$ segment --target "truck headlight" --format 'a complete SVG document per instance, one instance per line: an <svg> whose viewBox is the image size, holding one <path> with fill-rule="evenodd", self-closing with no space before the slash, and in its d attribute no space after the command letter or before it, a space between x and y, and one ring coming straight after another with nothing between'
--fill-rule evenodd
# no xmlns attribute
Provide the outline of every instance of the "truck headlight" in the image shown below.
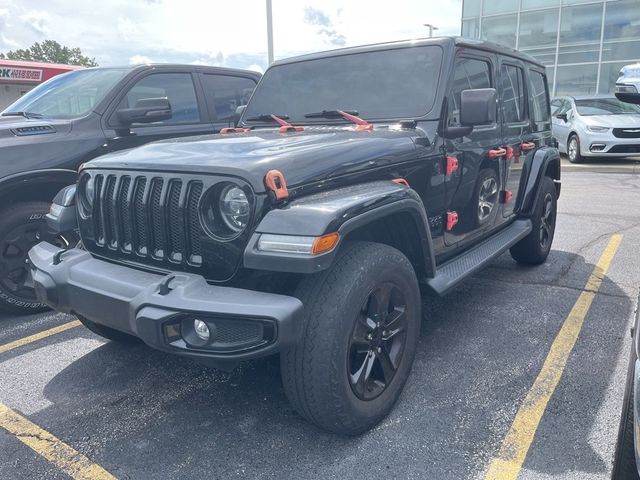
<svg viewBox="0 0 640 480"><path fill-rule="evenodd" d="M250 204L246 194L239 186L229 185L222 190L220 197L220 203L219 207L222 220L228 228L234 232L240 232L247 226L250 215Z"/></svg>
<svg viewBox="0 0 640 480"><path fill-rule="evenodd" d="M596 133L601 133L609 131L610 129L609 127L597 126L587 126L587 130Z"/></svg>
<svg viewBox="0 0 640 480"><path fill-rule="evenodd" d="M81 177L79 184L79 188L77 192L77 199L83 216L87 217L92 213L96 190L96 182L94 177L89 174L86 174Z"/></svg>

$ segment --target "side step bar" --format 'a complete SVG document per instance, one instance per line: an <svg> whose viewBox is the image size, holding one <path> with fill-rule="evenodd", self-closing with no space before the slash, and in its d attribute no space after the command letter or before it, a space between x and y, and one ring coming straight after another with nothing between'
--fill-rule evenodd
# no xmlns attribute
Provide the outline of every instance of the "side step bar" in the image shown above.
<svg viewBox="0 0 640 480"><path fill-rule="evenodd" d="M527 219L517 220L508 227L450 261L438 267L434 278L427 281L428 286L441 296L446 293L467 277L485 266L530 233L532 229L531 221Z"/></svg>

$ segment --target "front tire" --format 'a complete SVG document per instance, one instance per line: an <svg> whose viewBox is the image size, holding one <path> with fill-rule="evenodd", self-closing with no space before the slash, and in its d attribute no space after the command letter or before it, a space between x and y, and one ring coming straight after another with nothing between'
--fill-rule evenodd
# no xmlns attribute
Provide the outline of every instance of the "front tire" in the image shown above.
<svg viewBox="0 0 640 480"><path fill-rule="evenodd" d="M27 262L28 251L39 242L47 241L66 249L78 241L77 235L73 231L62 235L55 235L49 229L46 223L45 216L49 209L50 204L43 202L25 202L13 205L0 211L0 309L14 314L31 314L47 310L47 306L36 299L32 283L31 274Z"/></svg>
<svg viewBox="0 0 640 480"><path fill-rule="evenodd" d="M357 435L371 429L389 413L399 396L408 378L419 339L421 313L421 297L415 273L411 264L401 252L387 245L364 242L345 243L329 270L302 280L297 292L305 307L304 334L298 345L281 354L281 373L286 394L295 409L309 421L328 431L345 435Z"/></svg>
<svg viewBox="0 0 640 480"><path fill-rule="evenodd" d="M616 448L613 467L612 480L639 480L638 468L636 464L634 440L634 386L635 364L636 359L635 350L635 345L632 345L632 349L629 361L629 365L627 373L627 379L623 401L623 407Z"/></svg>
<svg viewBox="0 0 640 480"><path fill-rule="evenodd" d="M510 248L511 257L519 263L529 265L538 265L544 263L549 254L554 237L557 213L557 192L553 180L545 176L542 180L539 193L531 220L533 226L531 233Z"/></svg>
<svg viewBox="0 0 640 480"><path fill-rule="evenodd" d="M572 134L569 138L567 145L567 155L570 162L576 164L583 162L583 158L581 154L580 147L581 149L580 143L580 139L576 134Z"/></svg>

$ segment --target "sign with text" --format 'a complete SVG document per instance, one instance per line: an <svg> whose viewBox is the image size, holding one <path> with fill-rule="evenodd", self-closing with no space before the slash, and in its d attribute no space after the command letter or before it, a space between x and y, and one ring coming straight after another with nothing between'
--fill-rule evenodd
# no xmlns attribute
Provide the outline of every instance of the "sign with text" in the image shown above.
<svg viewBox="0 0 640 480"><path fill-rule="evenodd" d="M3 66L0 62L0 82L3 81L31 82L38 83L42 81L43 77L43 69L38 69L8 66Z"/></svg>

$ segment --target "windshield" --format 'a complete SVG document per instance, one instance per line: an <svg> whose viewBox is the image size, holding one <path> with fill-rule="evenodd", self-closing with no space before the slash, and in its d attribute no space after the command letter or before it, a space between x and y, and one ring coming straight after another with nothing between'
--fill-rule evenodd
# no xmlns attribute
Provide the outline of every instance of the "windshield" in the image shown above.
<svg viewBox="0 0 640 480"><path fill-rule="evenodd" d="M50 118L76 118L86 115L95 105L101 101L109 90L121 79L125 76L129 69L123 68L103 68L95 69L79 70L54 77L29 92L4 110L3 114L15 112L26 112Z"/></svg>
<svg viewBox="0 0 640 480"><path fill-rule="evenodd" d="M589 99L575 100L576 107L579 114L584 116L601 115L635 114L640 114L640 106L622 102L616 98L600 98L596 99Z"/></svg>
<svg viewBox="0 0 640 480"><path fill-rule="evenodd" d="M305 114L326 111L339 110L357 112L360 117L368 120L422 117L431 111L435 100L443 53L440 46L426 46L360 53L303 61L275 66L267 70L245 110L244 118L247 123L265 123L260 117L267 114L286 115L291 123L346 122L340 118L305 118ZM246 120L255 117L253 121Z"/></svg>

